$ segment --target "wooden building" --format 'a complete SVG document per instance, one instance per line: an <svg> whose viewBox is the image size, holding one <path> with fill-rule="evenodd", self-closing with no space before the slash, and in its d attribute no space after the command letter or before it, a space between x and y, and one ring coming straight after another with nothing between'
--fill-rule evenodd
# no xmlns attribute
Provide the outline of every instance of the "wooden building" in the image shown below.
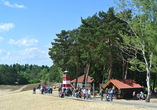
<svg viewBox="0 0 157 110"><path fill-rule="evenodd" d="M139 84L137 84L134 80L126 79L113 79L109 80L104 86L102 86L103 89L115 87L115 97L118 98L124 98L124 99L128 98L132 98L132 95L133 91L137 91L135 92L137 93L143 89L143 87Z"/></svg>

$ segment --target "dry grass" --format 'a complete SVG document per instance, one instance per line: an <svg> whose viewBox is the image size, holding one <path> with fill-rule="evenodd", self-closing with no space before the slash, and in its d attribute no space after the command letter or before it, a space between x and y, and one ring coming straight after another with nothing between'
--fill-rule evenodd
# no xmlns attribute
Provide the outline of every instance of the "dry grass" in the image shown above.
<svg viewBox="0 0 157 110"><path fill-rule="evenodd" d="M24 86L22 85L0 85L0 89L3 90L9 89L9 90L13 91L18 89Z"/></svg>
<svg viewBox="0 0 157 110"><path fill-rule="evenodd" d="M23 87L24 85L25 87L20 91L24 91L31 90L35 87L37 87L39 83L35 83L35 84L21 85L0 85L0 90L7 90L5 89L12 91L18 90L19 89ZM55 82L51 82L51 83L46 84L46 86L54 86L59 85L59 84Z"/></svg>

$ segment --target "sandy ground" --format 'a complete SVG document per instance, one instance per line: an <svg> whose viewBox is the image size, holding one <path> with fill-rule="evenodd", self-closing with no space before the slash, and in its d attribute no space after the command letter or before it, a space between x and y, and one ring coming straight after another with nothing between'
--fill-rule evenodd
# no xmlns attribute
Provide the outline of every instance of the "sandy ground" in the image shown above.
<svg viewBox="0 0 157 110"><path fill-rule="evenodd" d="M153 110L151 109L139 108L137 107L127 106L112 104L108 103L92 102L83 101L79 100L75 100L66 98L62 98L48 95L43 95L37 92L36 94L32 94L32 90L20 92L17 91L13 93L12 94L10 90L0 90L0 110L106 110L104 109L109 110ZM54 94L57 94L57 91L54 91Z"/></svg>

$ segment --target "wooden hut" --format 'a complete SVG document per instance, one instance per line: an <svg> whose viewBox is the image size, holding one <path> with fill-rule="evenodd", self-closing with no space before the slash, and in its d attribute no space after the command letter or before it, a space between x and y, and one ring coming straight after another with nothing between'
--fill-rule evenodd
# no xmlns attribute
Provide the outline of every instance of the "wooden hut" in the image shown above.
<svg viewBox="0 0 157 110"><path fill-rule="evenodd" d="M116 90L115 97L118 98L124 98L124 99L128 98L132 98L132 95L133 91L136 91L136 93L143 89L143 87L139 84L137 84L134 80L126 79L113 79L109 80L104 86L101 87L105 89L108 88L116 87L115 88L115 92Z"/></svg>

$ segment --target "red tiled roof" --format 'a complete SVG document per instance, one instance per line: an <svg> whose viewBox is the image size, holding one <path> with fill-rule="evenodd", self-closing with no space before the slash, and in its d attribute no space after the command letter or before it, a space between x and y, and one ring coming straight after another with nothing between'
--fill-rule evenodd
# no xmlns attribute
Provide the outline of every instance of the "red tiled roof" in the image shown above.
<svg viewBox="0 0 157 110"><path fill-rule="evenodd" d="M79 77L78 78L78 82L77 80L78 83L82 83L84 79L84 75L83 75ZM87 83L91 83L93 81L92 77L88 76L88 78ZM76 80L75 78L74 80L70 81L72 82L76 82Z"/></svg>
<svg viewBox="0 0 157 110"><path fill-rule="evenodd" d="M114 84L118 89L123 89L136 88L142 88L142 86L141 85L136 83L134 80L126 79L112 79L108 81L103 87L103 88L107 87L110 83Z"/></svg>

